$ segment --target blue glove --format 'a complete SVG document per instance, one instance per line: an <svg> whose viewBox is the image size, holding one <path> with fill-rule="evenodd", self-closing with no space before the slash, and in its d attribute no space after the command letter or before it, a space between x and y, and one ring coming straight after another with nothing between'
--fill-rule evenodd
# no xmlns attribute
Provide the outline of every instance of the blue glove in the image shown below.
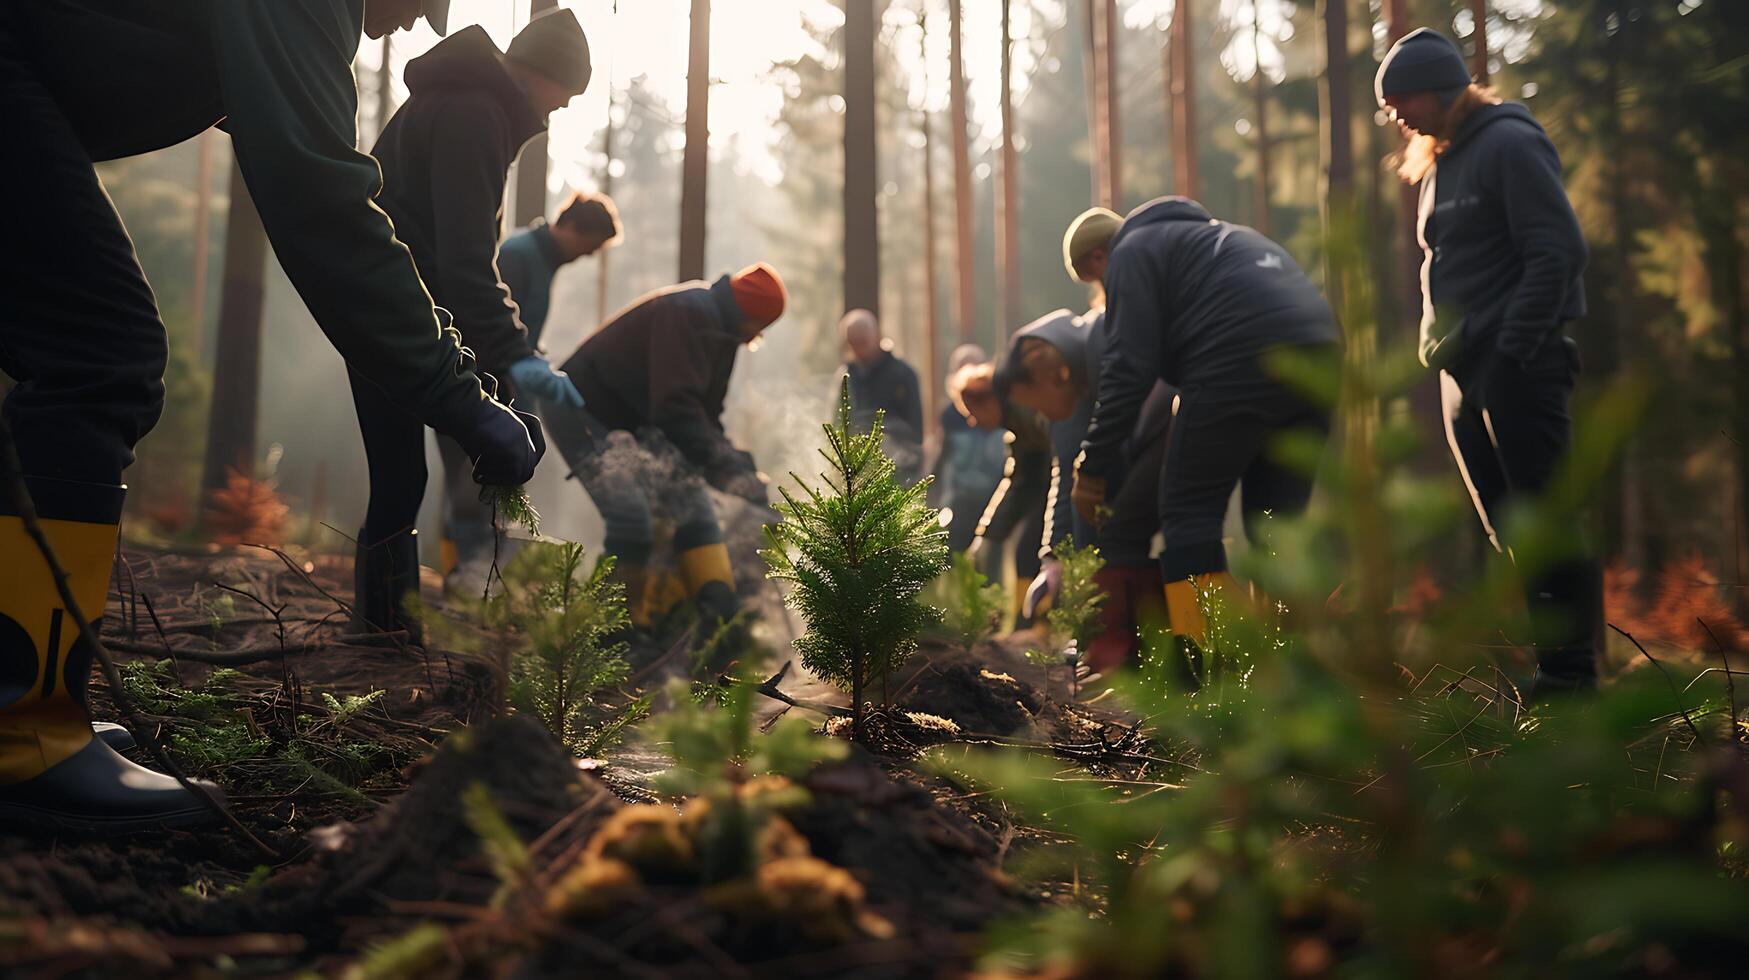
<svg viewBox="0 0 1749 980"><path fill-rule="evenodd" d="M509 368L509 374L517 390L544 402L572 408L582 408L585 402L579 391L564 372L554 369L546 359L531 355L512 363Z"/></svg>

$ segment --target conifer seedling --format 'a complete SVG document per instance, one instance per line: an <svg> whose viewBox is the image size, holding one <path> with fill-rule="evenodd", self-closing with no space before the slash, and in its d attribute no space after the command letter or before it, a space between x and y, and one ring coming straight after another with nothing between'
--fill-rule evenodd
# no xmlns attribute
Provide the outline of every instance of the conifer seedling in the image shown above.
<svg viewBox="0 0 1749 980"><path fill-rule="evenodd" d="M946 533L925 501L928 479L907 488L897 479L895 465L882 451L883 414L878 412L869 431L860 433L852 424L848 379L842 383L836 421L823 426L828 445L820 451L828 466L818 487L799 479L801 497L784 488L778 510L784 520L765 528L768 546L763 552L773 578L793 584L786 601L802 614L808 629L795 643L807 668L851 692L853 737L861 739L865 691L915 652L919 631L942 621L942 611L920 600L920 592L949 566Z"/></svg>

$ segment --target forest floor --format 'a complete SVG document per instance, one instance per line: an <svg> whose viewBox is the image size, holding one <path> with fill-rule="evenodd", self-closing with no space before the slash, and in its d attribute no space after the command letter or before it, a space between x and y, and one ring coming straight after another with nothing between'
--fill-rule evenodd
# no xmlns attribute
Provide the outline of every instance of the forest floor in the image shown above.
<svg viewBox="0 0 1749 980"><path fill-rule="evenodd" d="M0 833L0 971L19 976L111 975L282 974L309 967L337 974L368 950L425 922L466 925L497 942L529 950L519 975L574 974L583 963L620 973L930 976L967 968L979 934L993 919L1066 896L1078 883L1018 879L1008 873L1018 854L1052 844L1052 834L1016 821L1003 806L918 771L906 738L878 755L860 749L806 779L811 802L786 816L812 856L850 873L858 909L888 926L859 931L727 924L696 892L671 892L653 921L648 911L563 938L503 939L505 896L458 799L469 785L482 783L528 850L535 874L565 866L615 812L660 800L650 779L669 765L669 756L637 729L601 759L575 759L526 718L494 721L502 689L499 659L512 639L462 627L448 650L410 648L394 637L348 637L349 559L247 548L217 553L129 549L122 555L102 631L137 708L185 766L224 785L234 812L266 850L223 828L105 840L45 840ZM1016 744L1094 754L1122 738L1127 722L1109 709L1076 705L1064 682L1024 659L1028 633L967 650L932 643L893 681L893 705L930 716L926 733L908 723L911 740ZM788 714L829 726L843 697L793 664L767 686L796 705L765 696L757 706L761 728ZM687 668L659 644L633 649L625 701ZM768 599L759 631L770 649L788 649L788 618ZM98 678L90 691L96 718L121 720L112 693ZM467 726L472 736L439 750L449 733Z"/></svg>

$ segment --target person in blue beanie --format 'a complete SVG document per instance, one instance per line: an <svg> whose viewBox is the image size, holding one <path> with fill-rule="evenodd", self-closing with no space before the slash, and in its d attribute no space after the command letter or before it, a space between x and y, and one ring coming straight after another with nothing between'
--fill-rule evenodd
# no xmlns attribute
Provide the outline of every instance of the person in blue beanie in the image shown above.
<svg viewBox="0 0 1749 980"><path fill-rule="evenodd" d="M1418 238L1423 247L1420 355L1425 366L1439 371L1447 439L1493 546L1512 556L1512 541L1502 540L1500 520L1515 503L1542 494L1568 456L1574 439L1568 405L1580 370L1579 350L1567 327L1587 312L1582 278L1588 246L1563 186L1561 163L1555 147L1529 110L1474 84L1457 46L1438 32L1422 28L1400 39L1387 54L1375 78L1375 97L1409 141L1400 174L1419 189ZM1577 515L1563 515L1552 554L1513 557L1535 561L1523 573L1537 663L1530 698L1594 687L1602 621L1601 567L1587 552Z"/></svg>

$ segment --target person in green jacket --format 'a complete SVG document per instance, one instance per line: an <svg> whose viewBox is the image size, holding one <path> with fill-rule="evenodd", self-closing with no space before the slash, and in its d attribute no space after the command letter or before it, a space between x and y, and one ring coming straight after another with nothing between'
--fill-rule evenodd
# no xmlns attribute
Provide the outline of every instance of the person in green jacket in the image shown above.
<svg viewBox="0 0 1749 980"><path fill-rule="evenodd" d="M406 249L373 199L381 187L377 164L355 148L357 95L351 65L361 33L376 37L411 26L423 14L443 33L448 0L138 0L124 5L85 0L36 0L0 7L0 192L7 196L0 250L0 370L15 382L4 403L0 472L9 484L22 476L32 508L0 506L0 825L60 832L125 832L204 823L209 811L175 780L130 763L93 734L84 695L92 657L30 532L29 510L68 574L63 586L93 621L102 615L124 491L121 476L162 410L167 341L153 293L92 163L168 147L222 122L274 253L316 320L350 366L398 405L465 446L481 484L517 485L527 481L545 448L528 422L486 394L454 332L441 321Z"/></svg>

